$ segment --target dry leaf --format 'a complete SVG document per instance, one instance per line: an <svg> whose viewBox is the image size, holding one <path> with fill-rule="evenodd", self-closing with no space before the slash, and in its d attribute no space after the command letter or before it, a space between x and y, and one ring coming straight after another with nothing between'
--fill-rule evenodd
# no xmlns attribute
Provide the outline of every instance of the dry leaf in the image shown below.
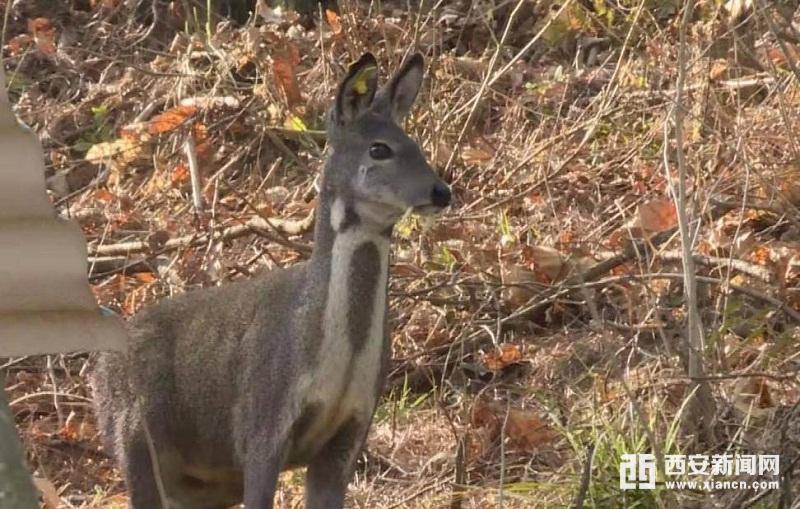
<svg viewBox="0 0 800 509"><path fill-rule="evenodd" d="M483 362L487 369L494 371L500 371L509 365L519 363L522 359L522 353L519 345L507 343L500 344L499 351L495 349L484 354Z"/></svg>
<svg viewBox="0 0 800 509"><path fill-rule="evenodd" d="M342 34L343 29L341 23L340 16L334 11L330 9L325 9L325 17L326 21L331 28L332 32L336 35Z"/></svg>
<svg viewBox="0 0 800 509"><path fill-rule="evenodd" d="M132 276L137 280L143 283L152 283L156 281L157 277L151 272L137 272Z"/></svg>
<svg viewBox="0 0 800 509"><path fill-rule="evenodd" d="M798 175L788 179L781 183L780 190L785 199L792 204L796 206L800 205L800 182L797 181Z"/></svg>
<svg viewBox="0 0 800 509"><path fill-rule="evenodd" d="M276 82L283 91L286 97L288 106L292 108L299 105L303 102L302 96L296 79L295 68L296 62L299 63L299 54L297 48L290 44L287 49L276 53L273 57L273 74Z"/></svg>
<svg viewBox="0 0 800 509"><path fill-rule="evenodd" d="M755 248L750 254L749 257L751 261L759 265L768 266L772 261L772 257L770 249L767 246L761 245Z"/></svg>
<svg viewBox="0 0 800 509"><path fill-rule="evenodd" d="M61 505L61 502L54 484L48 479L40 477L34 477L33 482L36 488L42 493L43 509L59 509Z"/></svg>
<svg viewBox="0 0 800 509"><path fill-rule="evenodd" d="M96 164L104 163L108 164L113 163L119 166L123 166L137 160L143 153L143 145L136 140L126 137L110 142L104 142L93 145L87 152L84 157L86 161Z"/></svg>
<svg viewBox="0 0 800 509"><path fill-rule="evenodd" d="M533 269L537 281L545 283L552 283L561 279L565 276L567 271L565 261L561 253L557 250L553 248L545 246L526 246L522 247L523 258Z"/></svg>
<svg viewBox="0 0 800 509"><path fill-rule="evenodd" d="M175 167L172 172L171 177L171 184L174 189L189 181L190 175L188 167L185 163L179 162Z"/></svg>
<svg viewBox="0 0 800 509"><path fill-rule="evenodd" d="M486 429L486 437L493 441L500 439L501 433L508 441L509 445L526 452L533 452L552 442L558 435L537 413L531 410L508 408L504 404L494 403L487 403L479 400L473 406L471 416L471 422L474 427Z"/></svg>
<svg viewBox="0 0 800 509"><path fill-rule="evenodd" d="M115 195L106 189L101 188L94 191L93 195L96 200L103 202L111 202L115 200Z"/></svg>
<svg viewBox="0 0 800 509"><path fill-rule="evenodd" d="M537 281L535 273L515 264L505 264L502 266L503 274L503 282L505 286L503 290L503 298L512 305L519 307L525 305L536 294L528 285Z"/></svg>
<svg viewBox="0 0 800 509"><path fill-rule="evenodd" d="M196 112L197 108L193 106L176 106L152 118L147 124L147 132L152 135L170 132L185 124Z"/></svg>
<svg viewBox="0 0 800 509"><path fill-rule="evenodd" d="M520 449L528 452L532 452L550 443L557 437L557 433L535 412L524 410L511 409L508 418L506 426L506 433L511 443Z"/></svg>
<svg viewBox="0 0 800 509"><path fill-rule="evenodd" d="M208 129L204 124L197 122L192 127L192 133L195 143L195 152L198 157L202 159L208 156L212 147L208 141Z"/></svg>
<svg viewBox="0 0 800 509"><path fill-rule="evenodd" d="M627 239L628 235L623 228L618 228L611 233L608 238L603 241L603 245L608 248L614 250L620 249L624 246L624 241Z"/></svg>
<svg viewBox="0 0 800 509"><path fill-rule="evenodd" d="M775 406L767 381L764 377L746 377L738 380L734 388L734 407L743 414L755 417L761 417L766 416L772 412Z"/></svg>
<svg viewBox="0 0 800 509"><path fill-rule="evenodd" d="M420 268L416 265L411 263L400 262L396 262L392 264L391 271L392 276L401 278L406 277L423 277L426 273Z"/></svg>
<svg viewBox="0 0 800 509"><path fill-rule="evenodd" d="M782 48L778 47L770 48L766 51L766 57L772 61L776 67L787 68L789 67L786 56ZM800 56L800 52L798 51L797 47L786 41L784 45L792 62L797 62Z"/></svg>
<svg viewBox="0 0 800 509"><path fill-rule="evenodd" d="M472 407L471 416L471 422L473 427L486 427L490 428L495 427L498 423L498 417L496 414L496 405L491 404L479 399Z"/></svg>
<svg viewBox="0 0 800 509"><path fill-rule="evenodd" d="M27 23L28 32L32 35L38 50L46 55L54 55L56 52L56 32L53 24L48 18L40 17L39 18L29 19Z"/></svg>
<svg viewBox="0 0 800 509"><path fill-rule="evenodd" d="M416 343L424 344L426 348L434 347L449 343L452 339L444 325L444 320L442 315L438 313L428 304L423 304L414 308L402 332Z"/></svg>
<svg viewBox="0 0 800 509"><path fill-rule="evenodd" d="M649 234L661 232L670 229L677 225L677 212L673 203L670 199L664 198L659 198L639 205L638 209L636 226L640 227L644 233Z"/></svg>
<svg viewBox="0 0 800 509"><path fill-rule="evenodd" d="M14 57L20 55L23 51L27 50L30 45L34 43L34 40L32 36L28 34L20 34L7 41L6 46L8 50L9 56Z"/></svg>
<svg viewBox="0 0 800 509"><path fill-rule="evenodd" d="M461 156L466 164L474 166L483 166L493 159L494 155L483 148L467 146L461 152Z"/></svg>
<svg viewBox="0 0 800 509"><path fill-rule="evenodd" d="M727 61L724 59L716 59L713 63L709 72L709 79L712 81L720 80L726 77L729 67Z"/></svg>

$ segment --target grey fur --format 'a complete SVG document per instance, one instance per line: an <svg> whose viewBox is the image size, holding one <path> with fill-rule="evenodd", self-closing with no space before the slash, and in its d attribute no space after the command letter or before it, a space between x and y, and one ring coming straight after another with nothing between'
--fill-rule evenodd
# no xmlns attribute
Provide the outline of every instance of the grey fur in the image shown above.
<svg viewBox="0 0 800 509"><path fill-rule="evenodd" d="M133 509L159 509L162 505L148 443L155 448L161 480L171 508L222 509L244 501L246 508L271 508L278 475L284 469L307 464L306 508L340 509L379 396L390 353L386 320L386 282L388 267L388 234L406 209L412 206L422 213L432 213L449 202L449 190L428 165L420 149L398 125L416 95L422 77L422 58L414 55L386 87L377 91L377 71L358 83L365 67L376 66L373 56L365 55L354 65L341 85L329 117L329 141L332 151L324 170L315 227L315 248L309 261L284 270L275 270L246 281L184 294L143 310L132 321L127 355L107 353L100 356L93 378L99 423L107 448L123 468ZM393 150L392 158L377 160L370 156L370 146L379 141Z"/></svg>

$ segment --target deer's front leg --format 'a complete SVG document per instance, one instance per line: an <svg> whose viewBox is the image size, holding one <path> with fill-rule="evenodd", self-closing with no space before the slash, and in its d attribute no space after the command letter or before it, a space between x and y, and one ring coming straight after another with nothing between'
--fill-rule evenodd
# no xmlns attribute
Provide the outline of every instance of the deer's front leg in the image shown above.
<svg viewBox="0 0 800 509"><path fill-rule="evenodd" d="M334 436L315 456L310 462L308 466L305 496L306 500L306 509L339 509L343 507L347 486L352 477L358 455L361 450L366 437L369 426L369 420L362 421L352 417L339 430Z"/></svg>
<svg viewBox="0 0 800 509"><path fill-rule="evenodd" d="M248 444L248 449L245 466L244 479L244 509L269 509L273 507L274 496L279 476L282 470L285 457L284 450L280 444L287 443L265 435L260 436Z"/></svg>

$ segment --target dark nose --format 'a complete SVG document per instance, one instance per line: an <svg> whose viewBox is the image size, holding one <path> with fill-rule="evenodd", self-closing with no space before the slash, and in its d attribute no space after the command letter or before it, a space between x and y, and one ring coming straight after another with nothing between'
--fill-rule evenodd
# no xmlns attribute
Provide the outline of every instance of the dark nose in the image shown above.
<svg viewBox="0 0 800 509"><path fill-rule="evenodd" d="M442 183L436 183L433 188L431 196L432 204L438 207L445 207L449 205L451 198L451 192L448 186Z"/></svg>

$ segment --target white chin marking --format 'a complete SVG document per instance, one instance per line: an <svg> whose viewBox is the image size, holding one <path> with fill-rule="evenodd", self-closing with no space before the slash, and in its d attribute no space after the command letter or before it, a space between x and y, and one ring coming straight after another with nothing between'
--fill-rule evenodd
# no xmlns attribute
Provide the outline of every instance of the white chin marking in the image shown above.
<svg viewBox="0 0 800 509"><path fill-rule="evenodd" d="M345 204L341 199L336 198L331 206L330 213L330 220L331 226L334 231L339 231L345 219Z"/></svg>
<svg viewBox="0 0 800 509"><path fill-rule="evenodd" d="M400 215L397 210L386 205L373 202L357 202L355 207L358 216L374 224L382 226L387 226L392 224L397 220Z"/></svg>

